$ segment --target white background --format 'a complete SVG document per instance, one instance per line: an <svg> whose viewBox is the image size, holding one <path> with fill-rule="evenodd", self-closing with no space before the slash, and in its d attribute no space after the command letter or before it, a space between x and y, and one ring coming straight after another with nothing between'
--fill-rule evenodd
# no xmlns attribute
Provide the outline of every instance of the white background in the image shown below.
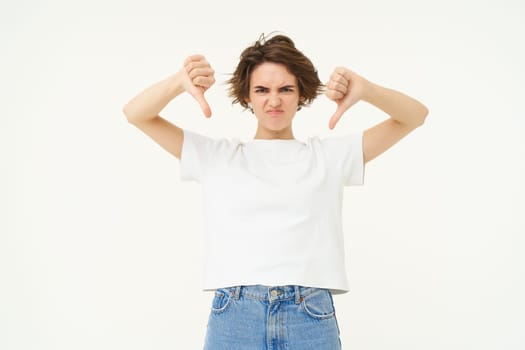
<svg viewBox="0 0 525 350"><path fill-rule="evenodd" d="M335 298L344 349L525 349L525 258L525 187L524 56L525 12L522 1L322 1L315 4L281 1L187 2L157 1L20 1L0 4L0 157L0 231L0 349L201 349L212 295L201 291L203 215L199 184L179 181L179 162L127 122L121 110L125 103L145 88L177 71L188 54L203 53L216 69L217 84L206 93L214 115L207 120L187 93L170 104L161 114L178 125L210 136L252 138L256 127L254 117L227 98L225 81L236 65L241 50L255 41L262 32L283 31L315 63L324 82L336 65L347 66L375 83L400 90L422 101L431 110L426 123L385 154L367 165L365 186L345 189L344 225L351 292ZM301 110L294 121L295 137L303 140L312 135L330 137L368 128L387 116L363 101L350 109L333 131L328 129L328 120L336 106L322 96L308 109Z"/></svg>

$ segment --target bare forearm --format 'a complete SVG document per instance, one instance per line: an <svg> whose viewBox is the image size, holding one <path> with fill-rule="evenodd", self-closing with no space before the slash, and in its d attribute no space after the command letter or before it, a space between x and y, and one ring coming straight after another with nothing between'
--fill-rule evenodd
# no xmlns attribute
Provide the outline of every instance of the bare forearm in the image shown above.
<svg viewBox="0 0 525 350"><path fill-rule="evenodd" d="M164 107L174 98L183 92L184 88L182 82L179 72L151 86L133 98L124 106L123 111L126 117L130 123L136 123L151 119L157 116Z"/></svg>
<svg viewBox="0 0 525 350"><path fill-rule="evenodd" d="M380 86L371 82L367 81L363 90L362 100L363 100L375 106L390 115L392 119L400 123L412 126L417 126L422 124L428 114L428 109L421 103L413 98L406 95L398 91Z"/></svg>

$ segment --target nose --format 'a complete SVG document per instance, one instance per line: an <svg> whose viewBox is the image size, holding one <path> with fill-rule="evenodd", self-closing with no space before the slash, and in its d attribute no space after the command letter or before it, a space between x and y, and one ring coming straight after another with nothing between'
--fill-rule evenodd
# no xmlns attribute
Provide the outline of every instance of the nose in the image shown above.
<svg viewBox="0 0 525 350"><path fill-rule="evenodd" d="M280 106L281 102L281 100L278 94L272 94L269 96L269 100L268 103L270 107L276 107Z"/></svg>

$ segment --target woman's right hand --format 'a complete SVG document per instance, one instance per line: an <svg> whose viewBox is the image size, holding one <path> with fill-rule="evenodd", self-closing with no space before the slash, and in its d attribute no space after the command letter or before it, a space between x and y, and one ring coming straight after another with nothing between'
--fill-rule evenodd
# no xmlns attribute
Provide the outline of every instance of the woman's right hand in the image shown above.
<svg viewBox="0 0 525 350"><path fill-rule="evenodd" d="M215 73L208 61L201 55L191 55L184 61L184 65L180 72L183 77L183 88L198 101L205 116L207 117L211 117L211 109L204 96L204 92L215 83L214 73Z"/></svg>

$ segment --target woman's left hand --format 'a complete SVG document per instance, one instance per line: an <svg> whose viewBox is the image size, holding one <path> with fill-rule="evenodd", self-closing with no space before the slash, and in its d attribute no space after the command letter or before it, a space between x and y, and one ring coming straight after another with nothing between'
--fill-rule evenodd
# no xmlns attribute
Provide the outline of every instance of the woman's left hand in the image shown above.
<svg viewBox="0 0 525 350"><path fill-rule="evenodd" d="M337 109L331 118L329 124L329 128L333 129L341 117L348 109L362 98L365 87L367 81L356 73L344 67L337 67L331 75L326 87L325 95L331 100L335 101L337 104Z"/></svg>

